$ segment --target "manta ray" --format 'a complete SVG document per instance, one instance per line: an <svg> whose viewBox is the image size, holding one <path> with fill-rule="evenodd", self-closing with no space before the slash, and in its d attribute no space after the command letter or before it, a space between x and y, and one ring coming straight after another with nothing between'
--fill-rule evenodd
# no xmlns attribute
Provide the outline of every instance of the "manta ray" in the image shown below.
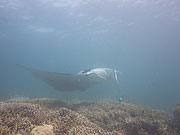
<svg viewBox="0 0 180 135"><path fill-rule="evenodd" d="M82 70L76 74L66 74L62 73L48 72L35 69L27 67L23 65L17 65L23 67L25 70L30 72L37 77L55 89L59 91L74 91L78 90L83 91L90 87L103 82L107 81L111 79L115 79L116 82L119 83L118 80L118 74L117 74L119 71L111 69L112 68L94 68L83 70Z"/></svg>

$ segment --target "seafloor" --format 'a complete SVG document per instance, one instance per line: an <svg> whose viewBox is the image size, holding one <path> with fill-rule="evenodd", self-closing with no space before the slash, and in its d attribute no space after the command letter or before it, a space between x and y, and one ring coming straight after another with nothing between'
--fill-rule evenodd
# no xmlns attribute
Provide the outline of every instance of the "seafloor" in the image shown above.
<svg viewBox="0 0 180 135"><path fill-rule="evenodd" d="M145 107L124 103L118 103L110 101L86 101L82 100L64 101L53 99L47 99L41 98L37 99L23 98L18 98L9 100L0 102L0 134L3 135L63 135L180 135L180 106L174 107L172 115L168 113L160 111Z"/></svg>

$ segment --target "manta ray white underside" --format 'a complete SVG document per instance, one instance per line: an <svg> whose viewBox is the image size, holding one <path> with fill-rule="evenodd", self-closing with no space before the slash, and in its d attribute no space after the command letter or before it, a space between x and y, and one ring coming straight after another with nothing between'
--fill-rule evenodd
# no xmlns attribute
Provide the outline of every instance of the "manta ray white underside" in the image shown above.
<svg viewBox="0 0 180 135"><path fill-rule="evenodd" d="M67 74L50 72L42 71L34 69L22 65L18 65L24 68L26 70L30 72L46 83L54 88L59 91L70 91L81 90L81 91L85 90L90 87L95 85L106 81L110 79L115 78L117 83L118 83L117 76L117 71L109 68L97 68L85 70L80 71L78 74Z"/></svg>

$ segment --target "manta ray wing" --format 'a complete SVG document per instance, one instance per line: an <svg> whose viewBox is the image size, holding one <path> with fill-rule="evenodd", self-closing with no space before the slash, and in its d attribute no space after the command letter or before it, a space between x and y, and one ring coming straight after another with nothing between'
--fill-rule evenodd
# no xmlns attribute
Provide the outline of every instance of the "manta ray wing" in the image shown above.
<svg viewBox="0 0 180 135"><path fill-rule="evenodd" d="M91 86L91 85L96 84L92 81L90 81L90 79L84 76L75 75L71 74L64 74L51 72L47 72L34 69L21 65L18 65L24 68L26 70L30 72L46 83L54 88L59 91L69 91L80 90L84 90Z"/></svg>

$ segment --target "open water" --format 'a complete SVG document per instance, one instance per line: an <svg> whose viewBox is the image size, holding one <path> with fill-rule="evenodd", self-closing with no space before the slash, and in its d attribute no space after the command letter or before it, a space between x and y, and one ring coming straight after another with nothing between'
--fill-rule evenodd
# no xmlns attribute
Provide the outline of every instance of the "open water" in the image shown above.
<svg viewBox="0 0 180 135"><path fill-rule="evenodd" d="M95 100L108 99L118 101L120 96L124 96L124 102L149 106L155 108L168 110L170 107L180 103L180 8L180 0L0 0L0 100L16 97L46 97L62 99L88 99ZM111 81L89 89L83 92L76 92L66 93L57 91L43 82L39 79L15 64L22 64L32 68L54 72L75 74L81 70L85 69L101 67L107 67L115 69L121 72L119 85Z"/></svg>

